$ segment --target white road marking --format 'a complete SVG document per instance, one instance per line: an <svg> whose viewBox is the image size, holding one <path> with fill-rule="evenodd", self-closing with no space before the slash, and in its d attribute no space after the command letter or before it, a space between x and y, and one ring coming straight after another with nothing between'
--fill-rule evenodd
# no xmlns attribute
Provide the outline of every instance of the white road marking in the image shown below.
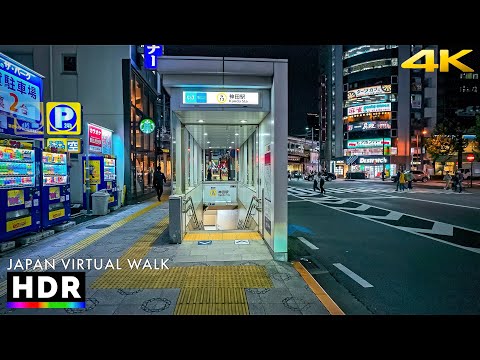
<svg viewBox="0 0 480 360"><path fill-rule="evenodd" d="M340 263L334 263L333 265L343 272L348 276L361 285L362 287L367 288L373 287L374 286L355 273Z"/></svg>
<svg viewBox="0 0 480 360"><path fill-rule="evenodd" d="M404 198L402 197L395 196L389 195L384 195L386 196L372 197L350 197L344 198L342 199L353 200L375 200L389 198Z"/></svg>
<svg viewBox="0 0 480 360"><path fill-rule="evenodd" d="M301 200L290 200L286 201L290 203L291 202L304 202L308 201L303 199Z"/></svg>
<svg viewBox="0 0 480 360"><path fill-rule="evenodd" d="M408 199L409 200L420 201L432 203L440 204L444 205L460 207L473 209L478 210L480 210L480 208L471 206L457 204L447 203L437 201L421 199L407 197L395 196L394 198Z"/></svg>
<svg viewBox="0 0 480 360"><path fill-rule="evenodd" d="M308 199L309 202L345 213L351 215L359 217L387 226L391 227L398 230L408 232L415 235L423 237L455 247L472 252L480 254L480 249L468 247L449 242L421 233L419 233L410 228L405 228L401 229L397 226L380 221L371 216L353 213L324 204L320 202L316 202ZM480 232L478 231L455 225L455 227L469 231L476 232ZM433 220L420 217L415 216L420 219L429 221L434 222ZM387 211L391 211L391 210L380 208L376 206L376 208Z"/></svg>
<svg viewBox="0 0 480 360"><path fill-rule="evenodd" d="M317 247L304 238L302 237L297 237L298 239L310 248L314 250L318 250L318 247Z"/></svg>

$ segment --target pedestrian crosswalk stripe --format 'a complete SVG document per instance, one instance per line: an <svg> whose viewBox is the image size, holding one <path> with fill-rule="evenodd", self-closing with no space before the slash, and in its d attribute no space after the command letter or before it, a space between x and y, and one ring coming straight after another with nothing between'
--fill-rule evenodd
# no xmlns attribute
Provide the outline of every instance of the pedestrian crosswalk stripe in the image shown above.
<svg viewBox="0 0 480 360"><path fill-rule="evenodd" d="M418 188L408 191L398 191L394 188L387 188L383 187L354 187L350 188L334 187L326 189L326 193L336 194L357 193L411 193L434 194L461 194L450 190L438 189L423 189ZM288 186L288 194L296 196L313 196L320 195L320 192L309 189L304 188L292 187ZM469 194L467 193L461 193L464 194Z"/></svg>

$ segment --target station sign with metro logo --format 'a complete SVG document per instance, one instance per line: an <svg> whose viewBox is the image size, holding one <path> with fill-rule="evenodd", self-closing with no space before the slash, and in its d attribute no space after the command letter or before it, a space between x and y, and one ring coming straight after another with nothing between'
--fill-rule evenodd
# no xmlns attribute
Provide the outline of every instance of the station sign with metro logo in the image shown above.
<svg viewBox="0 0 480 360"><path fill-rule="evenodd" d="M245 105L259 105L259 92L216 92L194 91L183 91L183 104L194 104L217 105L234 105L238 104Z"/></svg>
<svg viewBox="0 0 480 360"><path fill-rule="evenodd" d="M81 104L77 102L48 102L46 105L46 132L50 135L82 135L82 119Z"/></svg>

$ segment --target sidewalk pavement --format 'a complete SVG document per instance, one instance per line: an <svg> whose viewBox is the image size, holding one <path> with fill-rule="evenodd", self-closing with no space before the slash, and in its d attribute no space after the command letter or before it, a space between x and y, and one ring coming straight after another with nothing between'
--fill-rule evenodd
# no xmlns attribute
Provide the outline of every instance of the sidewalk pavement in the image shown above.
<svg viewBox="0 0 480 360"><path fill-rule="evenodd" d="M171 244L168 234L168 197L164 195L161 203L154 199L122 208L109 215L84 222L31 245L15 249L0 256L0 314L55 314L59 315L96 314L168 315L201 314L298 315L330 315L329 311L319 300L318 292L303 274L289 263L274 261L263 240L255 233L244 231L213 233L201 232L190 234L182 244ZM86 274L86 309L10 309L6 307L6 271L11 259L14 263L19 259L24 263L25 259L56 261L55 271L65 271L60 259L83 259L86 267L86 259L93 259L91 268L83 270ZM104 269L109 260L115 265L110 268ZM99 269L94 269L94 260Z"/></svg>

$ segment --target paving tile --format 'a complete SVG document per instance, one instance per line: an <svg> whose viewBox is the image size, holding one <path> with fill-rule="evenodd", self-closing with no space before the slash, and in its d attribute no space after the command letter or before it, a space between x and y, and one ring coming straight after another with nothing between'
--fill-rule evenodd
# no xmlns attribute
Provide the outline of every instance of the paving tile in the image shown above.
<svg viewBox="0 0 480 360"><path fill-rule="evenodd" d="M292 297L292 295L288 289L286 288L273 288L267 292L263 294L260 294L260 300L264 303L282 303L282 302L285 298Z"/></svg>
<svg viewBox="0 0 480 360"><path fill-rule="evenodd" d="M263 303L263 306L265 310L265 315L302 315L301 311L297 310L293 310L288 308L281 303Z"/></svg>
<svg viewBox="0 0 480 360"><path fill-rule="evenodd" d="M286 286L291 289L292 288L300 288L305 289L306 284L308 286L305 282L301 277L293 277L292 275L292 278L285 280L284 281Z"/></svg>
<svg viewBox="0 0 480 360"><path fill-rule="evenodd" d="M242 256L238 254L227 255L223 254L214 255L216 254L208 254L206 260L209 261L235 261L242 260Z"/></svg>
<svg viewBox="0 0 480 360"><path fill-rule="evenodd" d="M266 260L272 257L269 254L268 256L266 255L246 254L246 255L242 255L242 260Z"/></svg>
<svg viewBox="0 0 480 360"><path fill-rule="evenodd" d="M209 253L209 249L192 249L189 255L207 255ZM207 247L209 246L205 246L203 247Z"/></svg>
<svg viewBox="0 0 480 360"><path fill-rule="evenodd" d="M118 306L119 305L98 305L88 311L70 314L73 315L113 315Z"/></svg>
<svg viewBox="0 0 480 360"><path fill-rule="evenodd" d="M125 295L118 292L117 289L98 289L90 296L94 298L98 301L98 302L97 306L102 305L100 306L113 305L119 305L124 300L125 296Z"/></svg>
<svg viewBox="0 0 480 360"><path fill-rule="evenodd" d="M315 303L311 303L310 302L308 306L299 306L303 315L330 315L327 309L318 301Z"/></svg>
<svg viewBox="0 0 480 360"><path fill-rule="evenodd" d="M248 304L249 310L249 314L252 315L264 315L266 314L265 309L262 303L250 303Z"/></svg>
<svg viewBox="0 0 480 360"><path fill-rule="evenodd" d="M114 315L150 315L150 313L145 311L141 309L141 304L124 304L126 305L121 305L117 307L113 314Z"/></svg>
<svg viewBox="0 0 480 360"><path fill-rule="evenodd" d="M175 256L173 263L188 262L202 262L207 260L207 255L192 255L190 256Z"/></svg>
<svg viewBox="0 0 480 360"><path fill-rule="evenodd" d="M121 305L132 304L141 304L147 300L155 298L163 297L163 289L122 289L126 292L130 291L135 293L128 295L124 296L122 300ZM135 292L139 290L143 291Z"/></svg>

